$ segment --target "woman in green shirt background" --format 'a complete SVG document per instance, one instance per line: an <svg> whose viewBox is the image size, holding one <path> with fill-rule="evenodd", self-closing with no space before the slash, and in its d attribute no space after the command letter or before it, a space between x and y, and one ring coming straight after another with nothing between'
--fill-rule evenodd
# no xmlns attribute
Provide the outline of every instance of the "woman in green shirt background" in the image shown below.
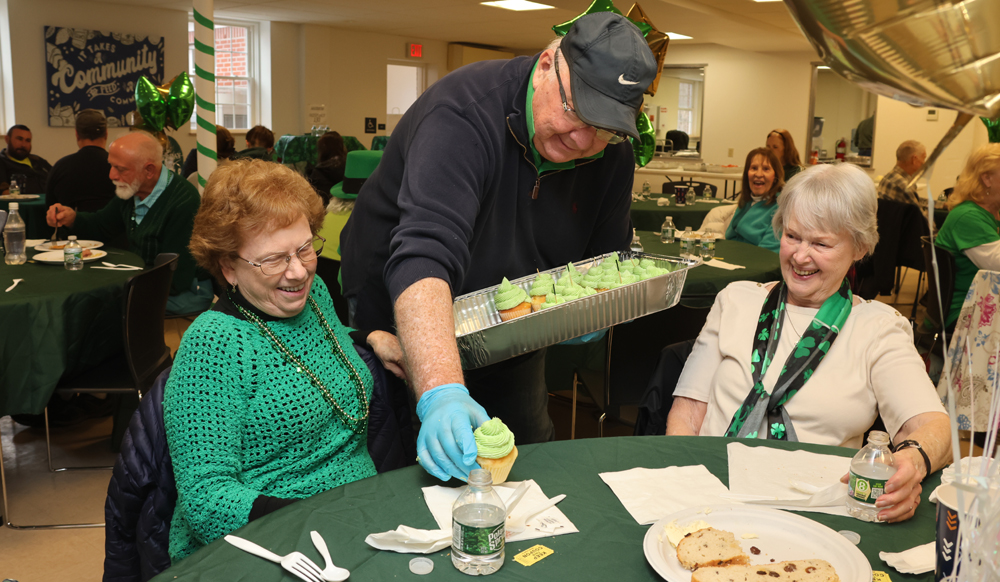
<svg viewBox="0 0 1000 582"><path fill-rule="evenodd" d="M783 169L773 150L763 146L750 151L745 162L742 183L742 191L738 200L738 207L725 233L725 239L747 243L778 252L780 244L772 225L772 219L778 208L776 202L779 191L784 185Z"/></svg>
<svg viewBox="0 0 1000 582"><path fill-rule="evenodd" d="M775 152L779 162L783 169L785 183L789 180L802 169L802 164L800 156L793 139L789 131L785 129L775 129L770 132L766 139L766 145Z"/></svg>
<svg viewBox="0 0 1000 582"><path fill-rule="evenodd" d="M955 257L956 269L955 289L951 302L946 323L946 328L952 328L958 316L975 274L980 270L1000 270L1000 189L1000 143L991 143L981 147L970 156L948 201L949 213L934 242L939 247L947 250Z"/></svg>

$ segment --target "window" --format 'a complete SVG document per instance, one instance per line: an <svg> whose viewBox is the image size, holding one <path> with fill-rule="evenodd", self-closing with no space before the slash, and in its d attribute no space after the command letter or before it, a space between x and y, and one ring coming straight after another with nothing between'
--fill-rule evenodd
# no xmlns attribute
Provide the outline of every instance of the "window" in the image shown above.
<svg viewBox="0 0 1000 582"><path fill-rule="evenodd" d="M257 83L256 42L256 26L249 23L220 23L216 21L215 30L216 123L232 130L246 130L258 123L259 115L259 104ZM189 23L189 73L194 81L195 76L194 53L194 21ZM195 120L192 116L191 129L196 129Z"/></svg>
<svg viewBox="0 0 1000 582"><path fill-rule="evenodd" d="M678 89L678 112L677 129L690 135L694 135L694 113L693 109L694 97L694 84L690 82L680 81Z"/></svg>

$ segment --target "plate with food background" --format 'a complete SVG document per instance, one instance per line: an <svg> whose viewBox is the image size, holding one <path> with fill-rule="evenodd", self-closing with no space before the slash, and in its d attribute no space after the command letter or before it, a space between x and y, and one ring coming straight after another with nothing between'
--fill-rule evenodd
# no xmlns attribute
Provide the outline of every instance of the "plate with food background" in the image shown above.
<svg viewBox="0 0 1000 582"><path fill-rule="evenodd" d="M8 194L6 195L0 195L0 200L7 201L22 201L35 200L40 198L40 195L36 194Z"/></svg>
<svg viewBox="0 0 1000 582"><path fill-rule="evenodd" d="M64 264L64 250L50 250L52 251L42 252L32 257L33 261L50 264ZM82 253L82 258L84 262L90 262L107 256L107 252L95 249L85 248Z"/></svg>
<svg viewBox="0 0 1000 582"><path fill-rule="evenodd" d="M710 527L732 533L749 559L750 565L767 565L784 561L819 559L830 563L842 582L871 582L873 569L864 554L852 543L837 532L820 523L794 513L770 508L747 505L726 505L722 506L690 508L667 516L651 526L644 537L643 550L648 562L661 577L671 582L691 582L692 572L681 565L674 545L692 529Z"/></svg>
<svg viewBox="0 0 1000 582"><path fill-rule="evenodd" d="M33 247L35 251L44 252L56 250L63 250L69 242L68 240L60 240L58 241L46 241ZM87 240L78 240L77 243L84 249L93 249L102 247L103 243L99 241Z"/></svg>

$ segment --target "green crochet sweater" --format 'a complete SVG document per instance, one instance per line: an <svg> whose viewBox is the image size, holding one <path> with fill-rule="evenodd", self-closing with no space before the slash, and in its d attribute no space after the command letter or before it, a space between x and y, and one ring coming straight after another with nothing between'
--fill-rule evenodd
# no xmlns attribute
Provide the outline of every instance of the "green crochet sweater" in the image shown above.
<svg viewBox="0 0 1000 582"><path fill-rule="evenodd" d="M163 407L165 428L179 495L170 529L169 552L174 562L246 524L255 499L262 495L286 499L308 497L341 485L377 474L367 448L367 434L356 435L342 422L318 389L284 360L274 346L253 323L214 310L202 313L185 333L165 389ZM322 380L348 415L358 418L364 411L349 375L334 355L316 314L307 306L299 315L285 319L272 318L265 324ZM338 321L329 292L318 276L310 291L364 383L370 403L373 377L353 347L347 328Z"/></svg>

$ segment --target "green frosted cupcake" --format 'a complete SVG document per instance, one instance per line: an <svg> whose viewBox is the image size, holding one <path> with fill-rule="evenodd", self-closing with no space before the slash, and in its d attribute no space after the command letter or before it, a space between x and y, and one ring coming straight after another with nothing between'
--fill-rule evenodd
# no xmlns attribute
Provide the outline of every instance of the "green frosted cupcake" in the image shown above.
<svg viewBox="0 0 1000 582"><path fill-rule="evenodd" d="M541 308L541 304L545 301L546 295L552 292L555 286L552 279L551 275L545 274L540 274L535 278L529 291L532 311L537 311Z"/></svg>
<svg viewBox="0 0 1000 582"><path fill-rule="evenodd" d="M477 446L477 463L492 474L494 484L504 483L517 456L514 436L507 426L499 419L494 417L475 430L474 435Z"/></svg>
<svg viewBox="0 0 1000 582"><path fill-rule="evenodd" d="M528 295L522 288L512 285L505 276L494 297L495 306L499 313L502 320L507 321L531 313L531 304L528 299Z"/></svg>
<svg viewBox="0 0 1000 582"><path fill-rule="evenodd" d="M541 309L546 309L566 302L568 300L563 296L553 294L549 294L541 305Z"/></svg>

